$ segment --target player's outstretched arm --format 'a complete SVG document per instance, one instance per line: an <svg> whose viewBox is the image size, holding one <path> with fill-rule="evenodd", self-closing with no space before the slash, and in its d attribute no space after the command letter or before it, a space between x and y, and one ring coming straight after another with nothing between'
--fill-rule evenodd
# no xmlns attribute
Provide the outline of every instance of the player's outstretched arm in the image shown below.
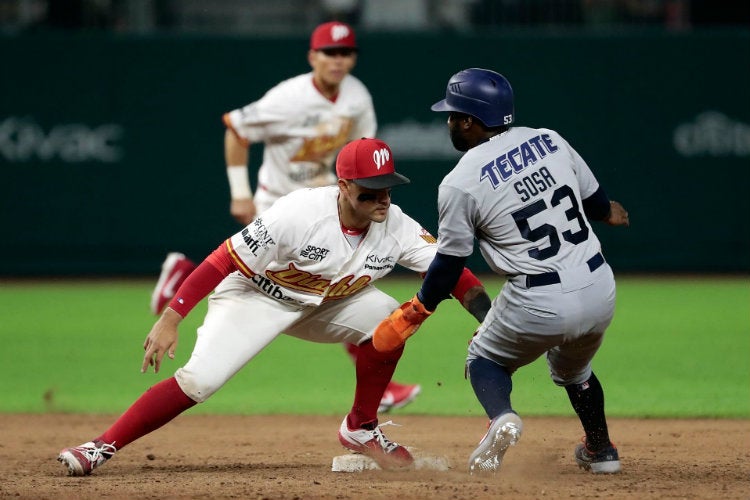
<svg viewBox="0 0 750 500"><path fill-rule="evenodd" d="M253 220L257 212L254 202L250 197L246 199L232 199L230 205L230 213L236 221L243 225L249 225Z"/></svg>
<svg viewBox="0 0 750 500"><path fill-rule="evenodd" d="M154 372L158 373L163 357L167 353L172 360L177 346L178 326L181 320L227 276L238 269L229 254L228 247L231 240L227 240L215 250L192 272L178 289L174 297L165 311L152 328L144 343L145 353L141 370L144 374L150 366L154 366Z"/></svg>
<svg viewBox="0 0 750 500"><path fill-rule="evenodd" d="M170 359L174 359L178 341L178 326L182 319L182 316L172 309L167 307L164 312L154 325L144 341L144 348L145 352L141 370L142 374L146 372L149 366L154 366L154 373L158 373L160 368L163 357L166 353Z"/></svg>
<svg viewBox="0 0 750 500"><path fill-rule="evenodd" d="M421 325L433 312L441 300L448 297L448 291L481 323L491 307L491 302L483 285L469 269L464 267L466 257L455 257L437 253L429 268L421 289L411 300L403 304L380 323L373 334L373 345L377 351L386 352L394 350L404 344L407 339L416 332Z"/></svg>
<svg viewBox="0 0 750 500"><path fill-rule="evenodd" d="M476 318L479 323L482 323L488 312L491 307L491 300L486 292L484 286L480 284L481 285L476 285L468 289L460 300L463 307Z"/></svg>
<svg viewBox="0 0 750 500"><path fill-rule="evenodd" d="M413 335L432 312L427 310L416 295L411 300L406 302L393 312L379 324L374 333L372 341L376 350L380 352L390 352L402 346L411 335Z"/></svg>

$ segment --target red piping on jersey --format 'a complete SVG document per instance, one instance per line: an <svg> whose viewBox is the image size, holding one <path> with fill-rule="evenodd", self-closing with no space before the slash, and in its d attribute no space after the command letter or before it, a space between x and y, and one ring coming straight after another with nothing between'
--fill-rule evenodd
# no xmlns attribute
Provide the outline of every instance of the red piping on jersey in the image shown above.
<svg viewBox="0 0 750 500"><path fill-rule="evenodd" d="M343 233L347 235L354 236L358 236L362 235L367 232L369 226L366 227L362 229L350 228L349 228L345 226L341 222L340 226Z"/></svg>
<svg viewBox="0 0 750 500"><path fill-rule="evenodd" d="M329 98L327 97L316 83L314 77L312 77L312 83L314 87L322 96L328 100L333 103L335 103L338 97L339 93L337 90L337 92L333 97Z"/></svg>

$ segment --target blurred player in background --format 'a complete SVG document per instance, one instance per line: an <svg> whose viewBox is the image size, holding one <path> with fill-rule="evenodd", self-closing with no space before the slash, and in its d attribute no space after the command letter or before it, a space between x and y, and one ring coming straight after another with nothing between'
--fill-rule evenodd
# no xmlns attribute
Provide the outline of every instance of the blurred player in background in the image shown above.
<svg viewBox="0 0 750 500"><path fill-rule="evenodd" d="M141 371L145 373L150 365L158 372L165 354L173 359L178 340L178 325L194 306L214 289L190 359L175 375L151 387L105 432L83 445L62 449L58 458L73 476L87 475L128 444L162 426L197 403L205 401L277 337L283 333L313 342L347 342L361 346L356 361L356 386L352 408L340 425L337 438L346 449L368 455L383 468L399 468L411 465L414 459L406 448L387 439L378 426L377 408L402 354L403 347L382 354L373 348L371 337L380 320L398 306L398 302L371 284L390 273L397 264L423 274L436 255L436 241L423 227L391 203L391 188L410 181L396 172L390 146L377 139L358 139L347 144L336 159L337 185L295 191L283 197L250 224L224 242L190 274L146 337ZM490 300L479 280L466 268L451 293L480 321L484 318ZM315 367L299 359L288 360L313 372Z"/></svg>
<svg viewBox="0 0 750 500"><path fill-rule="evenodd" d="M364 84L350 73L355 66L358 49L354 31L349 25L339 22L328 22L318 26L311 35L308 59L312 71L283 81L271 89L260 99L246 106L226 113L223 118L226 127L224 143L225 158L231 195L230 213L240 224L245 225L264 212L280 197L298 189L335 184L336 180L332 167L337 153L347 142L364 137L374 137L377 129L376 117L371 96ZM174 252L167 256L151 299L151 311L157 315L161 313L183 281L197 266L183 254ZM392 381L385 392L379 410L383 412L404 406L415 399L421 390L420 385L400 384ZM254 196L251 191L248 173L249 146L253 143L264 143L264 152ZM346 349L355 362L358 346L347 344Z"/></svg>

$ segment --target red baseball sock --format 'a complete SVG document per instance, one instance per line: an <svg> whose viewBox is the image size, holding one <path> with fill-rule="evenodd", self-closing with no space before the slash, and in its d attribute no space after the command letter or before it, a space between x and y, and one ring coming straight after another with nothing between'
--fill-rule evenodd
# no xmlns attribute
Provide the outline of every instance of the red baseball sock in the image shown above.
<svg viewBox="0 0 750 500"><path fill-rule="evenodd" d="M357 381L354 402L347 421L350 429L357 429L377 423L377 411L384 392L391 379L403 351L403 347L388 353L380 353L373 347L372 342L369 340L359 345L356 361L356 373Z"/></svg>
<svg viewBox="0 0 750 500"><path fill-rule="evenodd" d="M359 347L355 344L348 343L344 343L344 347L347 352L352 360L352 361L356 363L357 355L359 351Z"/></svg>
<svg viewBox="0 0 750 500"><path fill-rule="evenodd" d="M155 385L146 391L125 413L120 416L116 422L97 439L114 445L118 450L139 438L162 426L184 411L197 404L184 393L177 383L175 378L171 377Z"/></svg>

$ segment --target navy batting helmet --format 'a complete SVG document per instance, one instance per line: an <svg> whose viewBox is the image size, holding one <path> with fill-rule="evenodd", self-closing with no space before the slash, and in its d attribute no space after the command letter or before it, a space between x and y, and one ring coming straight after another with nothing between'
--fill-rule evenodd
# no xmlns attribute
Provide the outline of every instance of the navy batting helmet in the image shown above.
<svg viewBox="0 0 750 500"><path fill-rule="evenodd" d="M514 100L512 88L507 79L500 74L490 70L478 68L470 68L457 73L450 78L446 90L446 97L431 107L432 111L449 111L458 112L470 115L479 119L488 127L494 127L511 124L514 120Z"/></svg>

